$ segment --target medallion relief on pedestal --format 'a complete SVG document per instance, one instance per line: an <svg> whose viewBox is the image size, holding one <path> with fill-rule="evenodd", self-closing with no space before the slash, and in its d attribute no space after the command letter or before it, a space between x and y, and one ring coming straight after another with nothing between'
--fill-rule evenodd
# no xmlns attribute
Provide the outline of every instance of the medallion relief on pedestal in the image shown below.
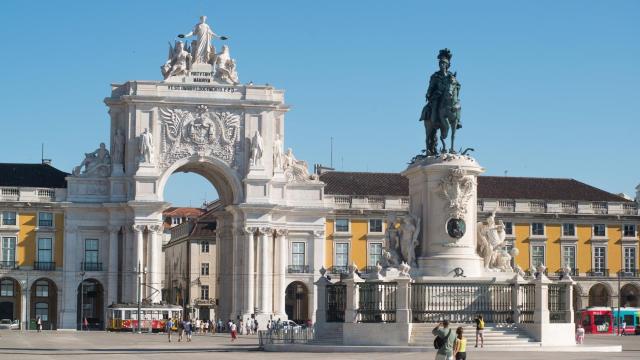
<svg viewBox="0 0 640 360"><path fill-rule="evenodd" d="M168 109L160 109L162 120L162 140L161 145L163 150L160 161L161 166L165 168L169 166L177 160L195 155L214 157L233 167L236 165L236 156L240 134L240 114L229 112L211 112L205 105L198 105L194 111L176 108Z"/></svg>
<svg viewBox="0 0 640 360"><path fill-rule="evenodd" d="M454 168L440 181L439 188L439 194L446 200L445 205L445 211L449 218L446 225L447 232L453 240L453 244L463 237L466 229L465 218L467 214L467 210L469 201L472 197L475 191L476 186L476 182L473 176L469 176L462 168Z"/></svg>

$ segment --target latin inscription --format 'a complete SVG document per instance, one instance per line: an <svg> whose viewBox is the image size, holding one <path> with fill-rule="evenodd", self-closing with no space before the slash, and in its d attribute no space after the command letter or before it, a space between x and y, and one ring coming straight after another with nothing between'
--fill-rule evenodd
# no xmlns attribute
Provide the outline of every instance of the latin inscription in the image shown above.
<svg viewBox="0 0 640 360"><path fill-rule="evenodd" d="M239 91L236 88L230 87L203 86L193 85L168 85L168 90L187 91L194 91L215 92L234 93ZM194 82L198 82L195 79Z"/></svg>

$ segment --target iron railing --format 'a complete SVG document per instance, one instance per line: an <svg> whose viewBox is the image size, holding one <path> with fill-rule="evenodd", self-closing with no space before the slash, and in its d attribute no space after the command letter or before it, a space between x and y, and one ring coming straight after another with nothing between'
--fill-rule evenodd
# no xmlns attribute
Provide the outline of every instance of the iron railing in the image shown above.
<svg viewBox="0 0 640 360"><path fill-rule="evenodd" d="M412 322L437 322L446 319L452 322L463 323L471 323L479 314L483 315L484 321L492 323L508 323L513 322L512 297L513 285L507 284L459 284L451 283L443 284L415 283L411 285L411 300Z"/></svg>
<svg viewBox="0 0 640 360"><path fill-rule="evenodd" d="M84 271L102 271L102 263L100 262L82 262L81 265L81 269Z"/></svg>
<svg viewBox="0 0 640 360"><path fill-rule="evenodd" d="M366 266L359 271L364 274L368 274L377 273L378 271L378 270L377 266Z"/></svg>
<svg viewBox="0 0 640 360"><path fill-rule="evenodd" d="M588 276L593 277L609 277L609 269L591 269L587 274Z"/></svg>
<svg viewBox="0 0 640 360"><path fill-rule="evenodd" d="M568 309L566 299L567 285L561 284L549 284L548 289L548 300L549 318L551 323L565 323Z"/></svg>
<svg viewBox="0 0 640 360"><path fill-rule="evenodd" d="M518 305L519 309L518 316L519 316L518 321L520 323L534 323L535 299L535 284L523 284L518 286L518 295L519 301Z"/></svg>
<svg viewBox="0 0 640 360"><path fill-rule="evenodd" d="M328 269L330 273L335 274L347 274L349 271L349 266L332 266Z"/></svg>
<svg viewBox="0 0 640 360"><path fill-rule="evenodd" d="M35 261L33 266L34 270L51 271L55 270L56 268L55 262L47 262Z"/></svg>
<svg viewBox="0 0 640 360"><path fill-rule="evenodd" d="M0 269L16 269L18 268L17 263L16 261L0 261Z"/></svg>
<svg viewBox="0 0 640 360"><path fill-rule="evenodd" d="M313 327L290 327L292 328L282 329L262 330L258 331L259 346L261 349L268 344L294 344L296 343L305 344L313 340L315 335Z"/></svg>
<svg viewBox="0 0 640 360"><path fill-rule="evenodd" d="M368 282L358 283L359 299L357 313L357 321L364 323L396 322L396 305L397 283Z"/></svg>
<svg viewBox="0 0 640 360"><path fill-rule="evenodd" d="M288 265L288 270L287 268L288 273L310 273L310 269L309 265Z"/></svg>
<svg viewBox="0 0 640 360"><path fill-rule="evenodd" d="M346 285L338 283L339 284L326 285L326 322L345 322L346 298Z"/></svg>
<svg viewBox="0 0 640 360"><path fill-rule="evenodd" d="M570 271L569 275L572 276L579 276L579 269L575 269L573 267ZM563 269L559 269L555 272L554 276L560 278L562 278L564 271Z"/></svg>

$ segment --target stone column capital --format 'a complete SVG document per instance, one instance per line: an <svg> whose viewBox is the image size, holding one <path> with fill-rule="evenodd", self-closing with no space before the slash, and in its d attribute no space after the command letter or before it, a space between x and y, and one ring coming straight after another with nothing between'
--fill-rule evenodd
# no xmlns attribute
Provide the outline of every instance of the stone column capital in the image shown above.
<svg viewBox="0 0 640 360"><path fill-rule="evenodd" d="M274 228L268 227L264 226L266 227L259 227L258 230L258 234L261 235L273 235Z"/></svg>
<svg viewBox="0 0 640 360"><path fill-rule="evenodd" d="M146 227L146 225L142 224L134 224L132 225L131 226L132 230L137 233L140 233L144 231Z"/></svg>
<svg viewBox="0 0 640 360"><path fill-rule="evenodd" d="M313 236L318 238L320 237L324 237L325 231L323 230L316 230L312 231Z"/></svg>
<svg viewBox="0 0 640 360"><path fill-rule="evenodd" d="M150 232L154 233L158 233L158 234L163 232L163 226L158 224L153 224L155 225L151 225L147 226Z"/></svg>
<svg viewBox="0 0 640 360"><path fill-rule="evenodd" d="M110 234L117 233L121 228L121 226L115 225L109 225L108 228L107 228Z"/></svg>
<svg viewBox="0 0 640 360"><path fill-rule="evenodd" d="M279 237L287 236L289 230L285 228L279 228L275 229L275 234L278 238Z"/></svg>

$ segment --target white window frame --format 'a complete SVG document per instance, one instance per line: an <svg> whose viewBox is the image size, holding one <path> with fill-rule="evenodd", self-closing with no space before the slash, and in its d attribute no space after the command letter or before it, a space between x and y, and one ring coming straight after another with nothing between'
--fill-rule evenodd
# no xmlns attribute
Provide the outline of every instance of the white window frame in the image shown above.
<svg viewBox="0 0 640 360"><path fill-rule="evenodd" d="M381 262L383 255L384 250L384 246L383 242L377 241L370 241L372 242L367 242L367 266L375 266L378 264L375 262L371 263L371 257L370 259L371 254L370 250L372 245L380 245L381 250L380 255L380 259L379 261Z"/></svg>
<svg viewBox="0 0 640 360"><path fill-rule="evenodd" d="M17 211L9 210L3 210L1 211L0 212L0 227L7 228L17 228L19 225L19 214ZM6 224L4 223L5 219L5 213L11 213L15 214L15 224Z"/></svg>
<svg viewBox="0 0 640 360"><path fill-rule="evenodd" d="M18 237L15 235L2 235L0 238L0 261L10 261L17 262L17 255ZM5 249L12 249L10 248L12 247L7 247L5 248L5 239L13 239L13 260L5 258Z"/></svg>
<svg viewBox="0 0 640 360"><path fill-rule="evenodd" d="M171 225L174 226L180 225L182 223L182 219L179 217L171 217Z"/></svg>
<svg viewBox="0 0 640 360"><path fill-rule="evenodd" d="M40 239L49 239L50 241L51 246L50 251L51 257L49 261L47 262L54 262L55 256L54 252L55 246L55 240L54 236L50 235L41 235L36 238L37 243L36 244L36 261L40 262L44 262L39 258L40 254Z"/></svg>
<svg viewBox="0 0 640 360"><path fill-rule="evenodd" d="M200 242L200 252L203 253L210 253L210 245L208 241L204 240ZM206 251L204 251L204 250L206 246Z"/></svg>
<svg viewBox="0 0 640 360"><path fill-rule="evenodd" d="M383 234L384 232L384 223L383 219L379 218L370 218L368 221L368 233L371 234ZM380 231L372 231L371 228L371 222L373 221L380 221Z"/></svg>
<svg viewBox="0 0 640 360"><path fill-rule="evenodd" d="M201 262L200 272L200 276L208 276L210 275L210 271L211 267L209 262ZM204 273L205 267L205 263L206 265L206 274Z"/></svg>
<svg viewBox="0 0 640 360"><path fill-rule="evenodd" d="M351 220L348 218L338 218L334 219L334 233L339 234L350 234L351 232ZM339 231L337 226L338 220L346 220L347 222L347 231Z"/></svg>
<svg viewBox="0 0 640 360"><path fill-rule="evenodd" d="M576 223L566 222L561 224L561 238L568 239L577 239L577 227ZM565 225L572 225L573 227L573 235L565 235Z"/></svg>
<svg viewBox="0 0 640 360"><path fill-rule="evenodd" d="M602 223L595 223L591 225L592 233L592 238L602 239L607 238L608 232L608 228L606 224ZM604 235L596 235L595 232L596 225L603 225L604 227Z"/></svg>
<svg viewBox="0 0 640 360"><path fill-rule="evenodd" d="M505 235L507 238L511 238L515 237L515 227L513 221L503 221L503 223L505 227ZM511 232L510 234L506 232L507 226L507 224L510 224Z"/></svg>
<svg viewBox="0 0 640 360"><path fill-rule="evenodd" d="M336 266L349 266L350 255L351 251L351 246L350 242L346 242L340 241L342 242L336 242L334 246L334 252L333 265ZM341 265L343 264L338 265L337 262L337 255L338 255L337 251L338 245L342 245L342 244L346 245L347 252L346 256L347 260L346 261L346 265Z"/></svg>
<svg viewBox="0 0 640 360"><path fill-rule="evenodd" d="M48 281L44 280L39 280L35 282L35 297L40 297L44 298L49 297L50 287L50 285ZM46 285L46 293L42 293L39 288Z"/></svg>
<svg viewBox="0 0 640 360"><path fill-rule="evenodd" d="M547 261L546 252L546 244L541 242L532 242L530 246L530 266L532 270L536 270L538 266L534 265L533 257L533 251L534 247L542 247L543 249L543 260L542 265L546 265L546 259Z"/></svg>
<svg viewBox="0 0 640 360"><path fill-rule="evenodd" d="M592 247L592 271L602 270L603 271L608 268L608 248L605 243L601 244L594 244ZM598 248L603 248L604 250L604 263L602 268L597 268L596 265L596 249Z"/></svg>
<svg viewBox="0 0 640 360"><path fill-rule="evenodd" d="M100 238L96 237L86 237L84 238L83 247L83 256L82 258L84 263L87 264L91 263L92 264L101 262L100 255L101 251L100 250L101 243ZM96 249L89 249L90 252L95 252L96 254L96 258L95 262L93 262L87 261L87 240L95 240L97 244L97 245Z"/></svg>
<svg viewBox="0 0 640 360"><path fill-rule="evenodd" d="M530 237L533 238L542 238L546 236L546 224L541 222L532 222L530 225ZM534 229L534 224L541 224L542 226L543 233L542 235L536 234L535 235L533 231Z"/></svg>
<svg viewBox="0 0 640 360"><path fill-rule="evenodd" d="M204 300L206 300L210 299L211 294L210 291L210 286L208 285L200 285L200 298ZM205 288L206 286L206 296L207 297L203 296L203 291Z"/></svg>
<svg viewBox="0 0 640 360"><path fill-rule="evenodd" d="M574 244L570 245L562 244L561 245L561 268L566 268L564 267L569 266L573 272L577 267L578 255L577 251L578 247ZM565 248L573 248L573 255L574 257L572 266L568 264L566 264L565 259Z"/></svg>
<svg viewBox="0 0 640 360"><path fill-rule="evenodd" d="M622 269L624 272L628 272L633 270L638 271L638 250L636 246L623 246L623 260ZM626 254L628 249L632 249L634 253L634 261L631 268L626 267L627 260L627 258Z"/></svg>
<svg viewBox="0 0 640 360"><path fill-rule="evenodd" d="M47 211L39 211L38 214L37 222L38 228L54 228L55 226L55 213ZM41 220L41 216L44 214L50 214L51 216L51 225L40 225Z"/></svg>
<svg viewBox="0 0 640 360"><path fill-rule="evenodd" d="M627 223L621 225L621 230L622 238L629 239L633 239L637 238L637 225L635 224L631 224ZM625 227L628 226L633 226L633 235L629 236L630 235L625 235Z"/></svg>
<svg viewBox="0 0 640 360"><path fill-rule="evenodd" d="M297 241L291 241L290 244L289 260L289 264L295 266L302 266L307 265L307 243L304 241L295 240ZM295 243L296 244L302 244L303 250L303 264L295 264L294 261L294 252L293 252ZM300 253L295 253L298 254Z"/></svg>

